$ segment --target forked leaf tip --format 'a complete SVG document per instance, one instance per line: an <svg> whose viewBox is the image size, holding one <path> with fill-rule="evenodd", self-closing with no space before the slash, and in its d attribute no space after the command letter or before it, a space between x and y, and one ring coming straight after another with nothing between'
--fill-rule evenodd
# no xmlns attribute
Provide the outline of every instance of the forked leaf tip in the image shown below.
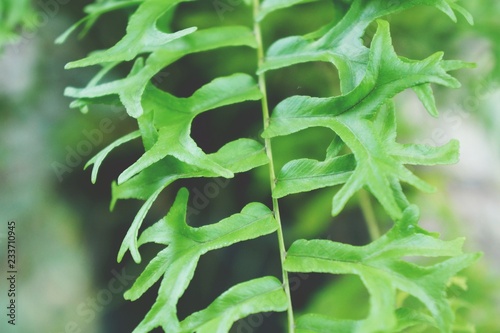
<svg viewBox="0 0 500 333"><path fill-rule="evenodd" d="M54 44L58 45L62 44L66 41L67 37L67 36L63 34L64 35L61 35L54 40Z"/></svg>
<svg viewBox="0 0 500 333"><path fill-rule="evenodd" d="M73 69L79 67L78 65L77 67L77 63L78 62L75 61L67 63L64 67L64 69Z"/></svg>
<svg viewBox="0 0 500 333"><path fill-rule="evenodd" d="M467 68L476 68L477 64L473 62L467 62L459 60L443 60L441 63L444 70L448 72L451 71Z"/></svg>
<svg viewBox="0 0 500 333"><path fill-rule="evenodd" d="M176 198L176 200L181 200L179 201L188 203L187 202L189 199L189 194L190 196L189 190L185 187L181 187L178 192Z"/></svg>
<svg viewBox="0 0 500 333"><path fill-rule="evenodd" d="M334 200L332 205L331 214L332 217L336 217L343 209L345 205L345 204L340 205L335 203L337 202Z"/></svg>
<svg viewBox="0 0 500 333"><path fill-rule="evenodd" d="M113 181L111 185L112 189L111 188L112 196L110 203L110 208L109 206L110 211L113 211L115 206L118 199L116 198L115 193L116 189L118 186L116 182L117 181Z"/></svg>
<svg viewBox="0 0 500 333"><path fill-rule="evenodd" d="M120 249L117 256L117 263L121 263L121 262L123 259L124 255L126 251L127 250L122 250L122 248L120 248Z"/></svg>
<svg viewBox="0 0 500 333"><path fill-rule="evenodd" d="M94 165L92 169L91 176L91 180L92 184L96 184L97 176L98 172L98 168ZM91 161L87 162L83 169L86 170L89 166L93 164L94 163L91 159Z"/></svg>
<svg viewBox="0 0 500 333"><path fill-rule="evenodd" d="M420 219L420 210L417 205L413 204L411 204L403 210L403 214L402 219L406 220L413 224L417 224L419 219Z"/></svg>
<svg viewBox="0 0 500 333"><path fill-rule="evenodd" d="M117 185L121 185L130 179L133 175L130 174L130 170L129 172L128 169L126 169L119 175L117 181Z"/></svg>
<svg viewBox="0 0 500 333"><path fill-rule="evenodd" d="M463 7L454 2L449 5L453 8L453 9L461 14L465 19L468 23L469 25L473 26L474 24L474 19L471 13Z"/></svg>
<svg viewBox="0 0 500 333"><path fill-rule="evenodd" d="M127 292L126 290L123 294L123 297L124 299L129 301L133 301L134 300L130 297L130 293L128 289Z"/></svg>
<svg viewBox="0 0 500 333"><path fill-rule="evenodd" d="M130 251L133 259L136 264L140 264L142 260L141 256L139 252L135 246L131 248L130 247Z"/></svg>
<svg viewBox="0 0 500 333"><path fill-rule="evenodd" d="M94 164L94 161L92 160L90 160L84 165L83 170L86 170L90 165Z"/></svg>

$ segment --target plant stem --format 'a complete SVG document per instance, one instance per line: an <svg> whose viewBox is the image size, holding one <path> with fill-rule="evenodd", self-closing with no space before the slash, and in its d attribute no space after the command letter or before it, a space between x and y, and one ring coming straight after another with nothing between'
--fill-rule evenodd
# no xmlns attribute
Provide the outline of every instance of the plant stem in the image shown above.
<svg viewBox="0 0 500 333"><path fill-rule="evenodd" d="M380 232L378 225L370 199L368 194L365 190L361 190L359 193L360 204L363 215L365 219L370 237L372 241L373 241L379 238L381 233Z"/></svg>
<svg viewBox="0 0 500 333"><path fill-rule="evenodd" d="M278 199L273 197L272 202L273 209L275 220L277 221L278 227L277 231L282 271L283 287L287 297L288 305L287 313L288 331L290 333L294 333L295 329L294 318L288 274L284 268L284 262L286 258L286 249L284 240L282 224L280 214ZM259 0L253 0L253 9L254 31L257 44L258 67L260 68L264 61L264 48L262 40L262 35L260 25L257 19L260 9L260 4ZM261 101L262 105L263 121L264 130L268 128L270 121L270 116L267 95L267 91L265 77L265 73L258 74L258 80L259 88L263 96ZM269 169L271 193L274 191L276 179L273 157L271 140L267 137L265 140L265 148L269 161Z"/></svg>

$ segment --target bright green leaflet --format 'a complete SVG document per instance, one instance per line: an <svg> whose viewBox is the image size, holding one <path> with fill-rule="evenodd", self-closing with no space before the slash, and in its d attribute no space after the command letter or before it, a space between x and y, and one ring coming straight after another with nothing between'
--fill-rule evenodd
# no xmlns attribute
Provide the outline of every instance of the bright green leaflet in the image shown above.
<svg viewBox="0 0 500 333"><path fill-rule="evenodd" d="M215 224L197 228L190 227L185 223L188 198L188 193L187 189L181 189L169 213L165 218L144 231L139 240L139 246L151 242L166 245L166 249L161 251L148 265L131 288L125 294L125 298L132 300L137 299L163 275L158 299L144 319L134 332L148 332L155 327L162 326L167 332L183 332L176 315L176 305L192 278L198 261L201 255L214 250L229 246L235 243L255 238L272 233L276 230L276 224L270 210L262 204L254 203L247 205L240 214L236 214ZM261 311L259 305L247 294L251 292L253 297L260 297L262 301L269 302L268 310L277 310L281 311L286 308L286 304L282 288L276 288L276 284L273 279L267 279L269 283L260 284L255 281L241 285L221 296L221 298L236 298L241 302L245 302L247 306L224 306L221 311L220 299L215 301L211 308L207 308L203 314L194 315L192 319L187 318L184 326L188 326L209 316L213 316L215 312L222 312L222 317L218 320L212 319L205 326L210 327L231 323L241 318L242 313L251 313ZM198 332L209 332L200 324ZM226 311L231 313L228 317L223 316Z"/></svg>
<svg viewBox="0 0 500 333"><path fill-rule="evenodd" d="M117 199L128 199L133 198L147 200L134 220L131 227L124 239L118 255L118 261L121 261L126 251L130 250L135 261L139 263L141 259L137 244L137 238L138 232L147 212L160 193L169 185L176 180L185 178L204 177L215 177L218 175L205 169L200 169L195 166L184 163L174 158L166 158L143 171L143 172L129 181L121 185L113 185L113 193L112 208ZM267 163L263 148L259 143L249 139L240 139L223 147L216 153L209 156L234 172L244 172L256 167ZM169 171L169 174L164 174L165 169Z"/></svg>
<svg viewBox="0 0 500 333"><path fill-rule="evenodd" d="M454 0L417 0L397 1L375 0L354 0L348 12L339 23L324 27L305 36L288 37L277 41L270 47L266 58L266 62L260 71L266 71L281 68L299 63L315 61L324 61L331 62L338 68L343 92L346 93L358 85L364 75L369 50L363 46L361 38L369 24L380 17L420 5L434 6L448 15L451 19L456 20L453 8L462 13L464 12L460 6L456 5ZM280 0L267 0L262 3L264 8L280 9L285 7ZM272 11L267 11L266 15Z"/></svg>
<svg viewBox="0 0 500 333"><path fill-rule="evenodd" d="M287 301L283 292L282 283L274 277L265 277L237 285L233 287L218 298L208 307L204 310L193 314L181 322L181 331L186 333L195 331L201 333L224 332L228 332L234 322L255 312L254 308L264 312L277 311L285 311L287 305ZM230 308L225 304L234 304Z"/></svg>
<svg viewBox="0 0 500 333"><path fill-rule="evenodd" d="M118 178L118 182L122 183L152 164L169 155L173 156L182 161L194 166L208 170L218 175L226 177L232 177L234 173L222 167L206 156L189 136L191 123L198 114L222 106L249 100L257 100L261 96L252 77L241 74L230 77L217 79L201 88L189 98L181 99L160 91L150 85L150 89L143 102L146 109L154 113L154 126L159 129L156 142L138 161L123 172ZM154 112L157 110L163 110L163 112Z"/></svg>
<svg viewBox="0 0 500 333"><path fill-rule="evenodd" d="M396 306L396 289L407 292L422 301L431 313L437 327L444 332L452 331L453 313L446 297L446 284L456 273L467 267L478 258L479 254L462 254L461 249L464 239L459 239L447 242L440 240L417 226L419 214L416 206L409 206L402 217L388 233L366 246L358 247L326 240L296 241L289 249L285 267L290 272L312 272L336 274L358 274L371 295L369 316L364 320L352 325L353 332L393 332L397 324L396 308L392 312L387 310ZM402 260L406 256L441 257L452 257L431 266L421 266ZM319 316L316 321L322 322Z"/></svg>
<svg viewBox="0 0 500 333"><path fill-rule="evenodd" d="M397 180L405 181L424 191L431 191L432 187L413 175L403 164L441 164L453 163L458 160L458 142L452 142L446 146L437 148L420 145L401 145L396 143L396 121L393 107L389 105L382 107L389 100L402 90L431 82L457 88L458 82L446 73L441 54L436 54L423 61L411 61L398 58L392 49L387 22L379 21L379 29L373 40L366 75L358 86L348 94L330 98L317 98L302 96L294 96L283 101L274 110L269 128L264 132L264 136L271 137L290 134L307 128L320 126L330 128L340 137L341 141L334 142L335 147L345 143L353 153L355 161L348 155L338 157L330 152L324 162L306 160L294 161L284 167L279 176L276 190L273 195L277 197L321 187L329 186L345 183L344 187L334 196L332 214L338 214L352 195L365 185L371 191L393 218L399 219L404 208L398 204L399 197L404 197Z"/></svg>

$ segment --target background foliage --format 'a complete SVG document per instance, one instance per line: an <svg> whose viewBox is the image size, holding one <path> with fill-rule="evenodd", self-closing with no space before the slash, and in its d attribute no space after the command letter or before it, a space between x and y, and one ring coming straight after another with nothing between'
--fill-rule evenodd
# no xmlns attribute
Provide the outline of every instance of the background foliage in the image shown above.
<svg viewBox="0 0 500 333"><path fill-rule="evenodd" d="M32 305L24 307L23 332L31 332L34 327L45 327L41 331L62 331L73 322L85 332L119 332L131 330L143 316L136 308L151 307L156 290L152 290L140 304L123 303L120 293L113 294L111 301L103 298L114 269L125 267L130 274L137 276L140 269L132 265L117 266L114 262L116 249L139 205L134 203L118 204L116 212L109 215L106 206L111 194L107 184L139 157L139 147L119 150L101 171L99 182L93 188L89 184L89 172L82 172L84 161L116 138L133 130L135 125L122 118L123 110L96 110L84 116L67 109L68 101L60 98L64 86L83 86L92 74L84 70L71 73L62 72L63 64L86 55L91 50L111 46L123 34L127 13L110 13L90 31L90 39L56 48L51 41L80 15L83 3L70 3L56 9L37 8L49 18L45 24L36 26L33 34L20 34L20 44L6 48L2 61L2 140L2 220L12 218L23 222L22 245L26 267L22 283L26 299L32 299L31 292L40 295ZM430 130L425 135L401 128L400 135L409 142L423 137L441 145L449 137L463 136L462 166L436 170L420 170L430 182L448 190L432 196L410 192L411 199L429 207L422 220L430 229L442 231L446 240L467 233L469 250L486 250L486 257L468 273L469 293L455 289L475 306L456 304L479 332L499 332L494 315L498 308L498 288L495 277L500 267L494 256L494 245L499 233L496 209L498 201L498 114L495 109L498 93L498 44L495 19L500 11L497 5L478 0L475 4L465 4L474 14L477 24L471 28L461 19L458 28L444 16L429 8L423 8L389 17L396 50L408 58L423 59L437 50L445 50L448 59L465 59L479 63L479 68L457 74L465 87L458 92L438 91L444 118L442 126L426 120L414 96L408 93L398 100L410 124L419 121ZM262 238L257 243L237 245L230 253L217 251L203 257L192 285L180 302L180 313L184 316L199 309L236 282L272 273L279 276L272 238ZM287 238L328 238L356 245L367 244L368 238L359 209L353 204L334 221L330 216L331 191L321 190L310 194L301 194L283 200ZM320 312L358 319L365 317L367 309L366 292L358 279L299 274L291 277L297 309ZM253 69L253 50L220 50L204 55L190 55L155 78L158 85L181 96L188 96L203 84L218 76L246 69L249 74ZM226 217L228 211L237 212L249 201L267 201L267 189L257 184L267 184L266 170L262 167L253 173L238 176L234 181L219 184L219 194L215 200L203 200L206 182L186 181L163 194L161 200L172 202L180 185L198 192L199 214L192 215L192 225L201 224L201 218L216 221ZM213 152L224 143L242 136L253 137L260 127L260 114L250 105L243 108L227 106L216 114L204 114L193 123L193 136L206 152ZM332 95L340 90L336 71L323 63L309 63L269 74L269 83L276 92L272 104L291 94ZM264 26L267 46L271 39L310 32L341 14L344 5L319 2L273 14ZM250 15L242 4L220 15L209 1L203 7L187 5L174 23L175 27L229 25ZM276 139L279 156L322 158L332 134L327 130ZM53 168L53 161L63 162L87 137L82 130L100 129L103 119L110 119L115 129L102 133L102 140L60 181ZM256 325L261 332L272 331L277 319L272 315L238 324L242 327ZM332 299L352 299L360 300L350 310L330 303ZM158 204L146 223L152 223L165 214L165 208ZM295 20L299 12L316 20ZM158 249L150 247L144 256L151 258ZM2 19L9 37L13 25ZM116 68L116 75L121 76L130 69ZM92 308L88 297L102 300ZM287 162L287 158L277 162L277 170ZM36 314L42 303L46 313ZM220 118L235 125L229 129ZM83 315L78 307L92 310ZM325 142L325 146L315 146L313 142ZM221 278L219 271L229 272Z"/></svg>

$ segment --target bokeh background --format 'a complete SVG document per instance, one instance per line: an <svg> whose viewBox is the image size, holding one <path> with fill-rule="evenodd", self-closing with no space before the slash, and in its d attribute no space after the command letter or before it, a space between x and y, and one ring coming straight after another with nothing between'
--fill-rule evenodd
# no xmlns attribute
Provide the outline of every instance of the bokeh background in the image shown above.
<svg viewBox="0 0 500 333"><path fill-rule="evenodd" d="M83 16L83 8L91 1L65 0L16 1L16 13L7 15L7 1L0 1L0 143L0 259L4 268L6 221L17 221L19 273L18 320L17 333L48 332L122 333L131 331L154 301L156 290L149 291L142 300L132 303L123 300L122 294L145 265L135 265L129 257L117 265L116 256L120 243L140 205L137 201L119 202L113 213L109 211L111 181L140 155L140 144L132 144L119 149L105 162L96 186L91 184L89 171L82 170L86 161L109 143L136 128L136 124L126 117L123 109L94 106L87 115L69 108L70 99L63 96L65 86L84 86L92 76L92 70L63 70L66 63L83 57L93 50L110 47L123 35L129 12L125 10L105 15L83 40L72 36L64 45L54 45L54 39ZM431 118L411 91L398 95L399 140L442 145L454 137L461 141L461 162L457 165L419 169L417 173L440 189L434 194L420 194L408 187L410 198L422 208L422 225L429 229L440 232L445 239L467 236L466 251L483 251L485 255L475 266L461 274L467 278L468 291L456 290L463 300L455 304L463 320L475 325L477 332L491 333L500 332L500 170L500 1L477 0L462 3L476 18L473 27L460 17L457 24L433 8L421 7L389 17L395 48L400 55L418 60L442 49L448 59L462 59L477 63L477 68L456 72L464 87L457 90L435 89L442 116L438 119ZM276 241L273 236L235 246L229 251L217 251L202 257L195 278L179 305L179 316L184 316L203 307L234 283L267 274L279 275ZM286 239L307 238L325 238L360 245L370 241L355 198L339 217L331 219L329 205L334 189L326 189L281 199ZM310 310L353 319L362 318L367 312L367 294L358 279L307 275L295 275L291 277L294 303L299 311ZM186 57L155 77L155 84L180 96L186 96L215 77L236 72L253 73L256 65L253 49L231 48ZM215 151L227 141L240 137L260 138L261 115L258 103L245 103L202 115L194 121L193 136L206 152ZM239 210L250 200L269 203L268 170L264 167L219 184L217 197L206 202L192 220L193 225L215 222ZM331 96L339 92L337 71L327 63L308 63L273 72L268 77L272 106L289 95ZM269 17L263 24L266 45L281 37L307 33L343 15L347 5L340 1L318 1L282 11ZM250 24L251 13L242 2L232 1L231 9L223 13L217 12L212 1L181 5L174 27ZM321 159L332 135L328 130L314 129L274 142L278 169L289 159L303 157ZM148 216L147 224L164 216L178 188L182 186L202 193L209 180L190 180L175 184L162 195ZM234 332L279 332L282 315L256 316L235 325ZM391 223L381 210L376 210L382 229L388 229ZM145 258L152 258L158 247L146 248ZM97 130L92 147L82 144ZM374 31L373 26L367 31L365 43L369 43ZM123 66L115 74L123 77L129 69ZM0 332L8 328L2 318Z"/></svg>

